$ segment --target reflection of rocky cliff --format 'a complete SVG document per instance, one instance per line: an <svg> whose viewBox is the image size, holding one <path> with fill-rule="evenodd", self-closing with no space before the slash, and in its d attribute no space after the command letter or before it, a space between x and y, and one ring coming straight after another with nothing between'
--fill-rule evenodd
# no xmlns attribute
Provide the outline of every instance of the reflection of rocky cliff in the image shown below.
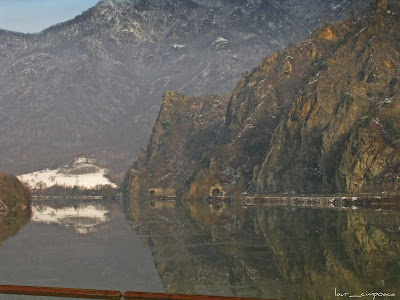
<svg viewBox="0 0 400 300"><path fill-rule="evenodd" d="M264 240L259 238L256 245L251 244L257 240L240 233L231 240L215 236L208 231L200 229L192 220L188 219L182 209L178 208L174 205L165 205L157 204L152 206L149 199L139 199L132 202L131 207L132 226L138 231L146 245L151 248L155 262L167 292L199 294L228 295L262 297L272 297L270 290L276 284L275 279L277 273L266 251L259 256L248 249L257 251L266 247ZM218 232L217 227L222 230L221 234L232 232L227 223L218 221L220 216L211 214L210 225ZM204 206L205 213L209 213L211 208L208 206ZM259 265L261 259L264 265ZM270 274L269 278L266 274Z"/></svg>
<svg viewBox="0 0 400 300"><path fill-rule="evenodd" d="M266 208L260 207L236 207L231 204L196 204L190 207L190 211L194 218L189 219L182 210L171 205L151 205L147 199L132 201L132 225L138 230L148 247L152 249L157 268L164 283L167 292L190 293L209 293L219 295L229 295L293 299L332 298L335 288L343 292L358 293L367 291L382 292L387 291L400 293L398 288L400 279L400 253L399 226L400 216L396 213L368 210L357 211L326 209L289 209L285 207Z"/></svg>
<svg viewBox="0 0 400 300"><path fill-rule="evenodd" d="M339 290L356 294L364 291L399 292L400 272L400 254L399 225L400 217L398 213L370 211L342 211L303 209L289 210L285 208L277 208L275 209L261 209L257 211L256 224L257 229L266 239L272 250L276 266L284 280L305 286L297 292L306 299L320 295L333 295L334 287Z"/></svg>
<svg viewBox="0 0 400 300"><path fill-rule="evenodd" d="M201 261L201 250L207 251L207 247L202 247L201 239L196 233L189 221L184 219L177 209L173 206L159 208L161 205L150 206L150 201L142 199L135 201L132 205L132 226L139 232L144 242L152 251L156 266L159 272L167 292L184 293L188 291L195 293L207 293L208 288L211 287L210 294L229 293L229 281L226 274L210 261ZM212 287L217 281L223 290L213 290ZM214 259L214 263L219 264Z"/></svg>
<svg viewBox="0 0 400 300"><path fill-rule="evenodd" d="M30 219L31 211L29 207L31 203L31 194L29 190L21 184L21 182L14 176L0 174L0 244L10 236L14 236Z"/></svg>
<svg viewBox="0 0 400 300"><path fill-rule="evenodd" d="M22 227L26 225L29 221L31 216L31 211L29 207L24 209L18 209L11 211L5 216L0 216L0 244L11 236L15 236Z"/></svg>

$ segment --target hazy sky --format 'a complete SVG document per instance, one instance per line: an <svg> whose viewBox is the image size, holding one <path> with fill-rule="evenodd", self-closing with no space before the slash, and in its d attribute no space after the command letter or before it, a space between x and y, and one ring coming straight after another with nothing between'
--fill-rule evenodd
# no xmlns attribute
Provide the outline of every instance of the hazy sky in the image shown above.
<svg viewBox="0 0 400 300"><path fill-rule="evenodd" d="M99 0L0 0L0 28L15 31L28 33L38 32L50 26L73 18L92 6L96 4Z"/></svg>

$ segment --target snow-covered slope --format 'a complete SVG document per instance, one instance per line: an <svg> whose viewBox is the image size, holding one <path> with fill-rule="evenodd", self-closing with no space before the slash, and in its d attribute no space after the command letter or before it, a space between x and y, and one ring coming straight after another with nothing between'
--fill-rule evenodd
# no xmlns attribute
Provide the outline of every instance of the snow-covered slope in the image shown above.
<svg viewBox="0 0 400 300"><path fill-rule="evenodd" d="M109 170L93 165L94 161L86 158L79 158L70 166L66 165L63 167L51 170L47 169L40 171L17 176L19 180L29 185L33 189L47 188L56 185L68 187L72 187L76 186L80 188L84 188L88 189L99 188L106 185L110 185L114 187L118 187L105 176Z"/></svg>

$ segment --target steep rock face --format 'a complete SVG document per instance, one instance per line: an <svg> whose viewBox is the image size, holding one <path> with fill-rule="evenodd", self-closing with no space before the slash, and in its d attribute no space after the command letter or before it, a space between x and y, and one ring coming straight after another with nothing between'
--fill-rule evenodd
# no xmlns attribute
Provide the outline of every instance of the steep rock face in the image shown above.
<svg viewBox="0 0 400 300"><path fill-rule="evenodd" d="M389 144L392 138L387 132L383 124L373 123L364 128L358 127L352 131L349 139L339 167L339 172L343 179L346 189L351 192L364 191L384 191L391 190L398 191L400 187L399 184L399 167L400 163L399 156L398 144L387 146L389 138ZM379 122L379 119L375 119L374 122Z"/></svg>
<svg viewBox="0 0 400 300"><path fill-rule="evenodd" d="M222 137L225 144L216 148L211 159L210 167L202 171L194 182L187 198L196 198L197 188L204 184L210 185L221 182L230 193L253 192L265 191L259 185L258 181L264 161L269 149L274 146L273 141L274 132L282 120L286 119L295 98L301 93L312 77L327 67L324 57L330 57L335 51L339 40L343 39L349 30L347 23L339 23L319 29L298 47L291 47L286 49L281 53L275 53L267 58L256 68L239 81L233 93L228 106L224 131ZM286 191L286 187L274 191Z"/></svg>
<svg viewBox="0 0 400 300"><path fill-rule="evenodd" d="M202 184L222 183L230 193L252 192L261 193L293 192L300 193L368 192L399 191L399 124L398 111L399 91L398 80L399 46L398 42L399 8L396 2L379 1L368 13L357 18L353 17L348 22L325 26L317 31L301 44L270 56L237 84L228 106L224 135L225 145L218 147L211 158L212 164L199 175L187 194L188 199L200 196L197 192ZM210 182L209 178L218 178Z"/></svg>
<svg viewBox="0 0 400 300"><path fill-rule="evenodd" d="M349 21L325 26L317 30L303 44L286 48L283 52L271 54L259 66L248 73L238 82L228 104L225 123L221 134L215 137L214 147L208 151L207 164L197 163L196 171L179 180L186 183L185 199L193 200L206 196L213 185L221 185L227 194L252 193L275 193L288 192L307 193L364 192L399 191L399 154L398 141L400 137L399 124L399 48L398 36L400 8L397 2L377 1L360 17L353 16ZM153 176L152 181L159 180Z"/></svg>
<svg viewBox="0 0 400 300"><path fill-rule="evenodd" d="M331 55L338 39L343 37L348 26L342 22L333 26L328 26L319 30L298 47L288 48L281 53L275 53L264 60L260 66L241 80L234 90L228 106L225 128L225 135L228 142L228 147L232 147L235 158L226 162L224 168L231 168L245 181L244 185L248 189L255 190L258 171L270 147L273 134L281 119L286 117L294 98L303 90L307 77L311 77L323 67L323 57ZM235 183L235 179L228 178L228 182Z"/></svg>
<svg viewBox="0 0 400 300"><path fill-rule="evenodd" d="M186 97L182 93L167 91L164 96L159 115L154 126L148 146L142 151L131 172L131 181L135 178L140 178L140 193L145 193L147 188L153 187L168 188L176 188L184 184L186 179L192 174L198 164L208 164L209 151L216 146L224 124L226 107L229 98L212 95L205 98L201 97Z"/></svg>
<svg viewBox="0 0 400 300"><path fill-rule="evenodd" d="M335 0L305 1L292 0L282 1L156 1L133 1L104 1L72 20L52 27L38 34L21 34L0 30L0 136L1 142L0 169L10 172L22 172L60 165L79 154L96 154L97 158L116 171L124 170L147 140L159 107L159 100L166 89L180 90L188 94L203 95L214 92L222 94L230 91L242 72L258 64L262 57L274 51L281 50L290 41L301 41L309 31L325 20L331 21L346 16L351 6L358 8L365 6L370 0L344 1Z"/></svg>
<svg viewBox="0 0 400 300"><path fill-rule="evenodd" d="M329 55L320 57L326 66L308 80L301 93L294 101L287 116L279 124L271 141L271 145L258 177L258 190L264 192L276 192L286 190L298 192L349 192L398 190L400 184L398 179L400 156L398 145L399 107L399 88L398 80L400 57L400 45L398 40L399 20L398 14L400 10L396 2L383 10L379 5L383 5L381 1L373 14L364 17L350 26L343 39L336 38L337 44L331 45L336 49ZM334 32L328 36L336 36Z"/></svg>

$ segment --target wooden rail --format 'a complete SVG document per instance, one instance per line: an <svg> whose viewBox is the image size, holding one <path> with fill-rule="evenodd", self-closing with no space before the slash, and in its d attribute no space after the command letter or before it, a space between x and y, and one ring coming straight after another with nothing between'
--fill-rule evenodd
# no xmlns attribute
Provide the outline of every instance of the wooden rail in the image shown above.
<svg viewBox="0 0 400 300"><path fill-rule="evenodd" d="M49 287L24 286L8 285L0 285L0 294L14 294L23 295L44 296L63 297L78 298L101 299L116 299L120 300L123 294L119 291L105 290L78 289L67 288Z"/></svg>
<svg viewBox="0 0 400 300"><path fill-rule="evenodd" d="M123 296L120 291L108 290L76 289L70 288L46 287L28 286L8 285L0 285L0 294L14 294L23 295L42 296L61 297L78 298L101 299L116 299L120 300L122 296L126 300L149 299L160 299L183 300L256 300L261 298L228 297L222 296L197 295L181 294L157 293L127 291Z"/></svg>
<svg viewBox="0 0 400 300"><path fill-rule="evenodd" d="M257 299L261 300L261 298L254 298L232 297L218 296L200 295L178 294L155 293L141 292L133 292L129 291L124 293L124 300L149 299L160 299L183 300L257 300Z"/></svg>

